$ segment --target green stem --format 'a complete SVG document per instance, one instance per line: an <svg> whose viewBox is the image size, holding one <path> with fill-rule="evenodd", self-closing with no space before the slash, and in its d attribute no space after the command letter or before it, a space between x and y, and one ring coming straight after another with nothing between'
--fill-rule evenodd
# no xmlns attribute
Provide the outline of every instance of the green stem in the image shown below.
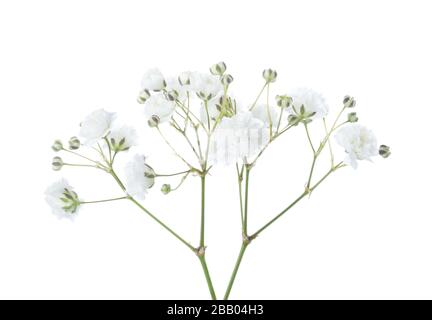
<svg viewBox="0 0 432 320"><path fill-rule="evenodd" d="M177 172L179 173L167 174L157 174L154 176L159 177L169 177L185 174L191 172L191 170L185 170L187 171Z"/></svg>
<svg viewBox="0 0 432 320"><path fill-rule="evenodd" d="M264 85L262 88L259 93L254 102L250 108L249 110L253 110L253 109L256 105L258 101L264 90L268 84L266 81Z"/></svg>
<svg viewBox="0 0 432 320"><path fill-rule="evenodd" d="M240 171L237 163L236 165L238 180L238 186L239 196L240 206L241 218L242 232L244 229L244 217L243 198L242 186L243 174L244 166L243 166L241 171Z"/></svg>
<svg viewBox="0 0 432 320"><path fill-rule="evenodd" d="M212 300L217 300L217 298L212 282L208 268L205 258L205 256L199 256L199 259L201 263L203 269L207 284Z"/></svg>
<svg viewBox="0 0 432 320"><path fill-rule="evenodd" d="M100 200L92 201L80 201L80 204L85 204L98 203L114 201L126 199L128 199L127 195L122 197L115 198L109 199Z"/></svg>
<svg viewBox="0 0 432 320"><path fill-rule="evenodd" d="M201 218L200 237L200 247L204 247L205 245L205 175L204 173L201 177Z"/></svg>
<svg viewBox="0 0 432 320"><path fill-rule="evenodd" d="M243 234L245 236L247 236L248 218L248 210L249 190L249 184L250 172L251 168L248 166L246 166L246 171L245 190L245 196L244 215Z"/></svg>
<svg viewBox="0 0 432 320"><path fill-rule="evenodd" d="M229 296L231 291L238 272L240 265L244 255L246 249L248 245L249 244L243 243L240 250L235 266L233 271L227 288L224 296L224 300L228 300Z"/></svg>

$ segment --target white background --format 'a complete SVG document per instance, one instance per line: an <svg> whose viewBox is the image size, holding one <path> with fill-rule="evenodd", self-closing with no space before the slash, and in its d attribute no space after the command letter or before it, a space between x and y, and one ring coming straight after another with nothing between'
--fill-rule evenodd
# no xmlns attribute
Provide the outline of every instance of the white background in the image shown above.
<svg viewBox="0 0 432 320"><path fill-rule="evenodd" d="M231 296L237 299L331 299L432 298L432 222L430 201L430 139L432 52L430 31L432 26L430 1L105 1L76 1L2 1L0 5L0 68L1 147L0 168L0 298L59 298L206 299L209 295L199 263L195 256L130 203L119 202L85 207L74 222L56 219L45 204L43 193L47 185L61 176L67 177L81 196L88 200L119 195L117 186L101 173L67 168L59 173L50 171L51 145L54 138L67 139L78 132L78 124L87 113L101 107L118 112L137 126L142 134L142 150L156 169L165 172L183 168L153 131L148 130L135 101L141 76L147 68L157 66L165 73L173 75L187 69L205 71L213 63L224 59L235 79L233 88L244 103L250 103L262 84L261 71L268 67L276 68L279 75L273 94L286 92L295 86L309 86L325 94L335 117L345 93L357 97L357 110L361 123L373 129L381 143L391 145L393 153L390 159L361 163L357 171L347 168L339 171L261 236L248 248ZM252 172L250 229L255 230L293 200L303 189L311 159L303 131L298 128L274 144ZM235 169L229 167L216 169L208 181L207 256L218 296L222 296L240 246L240 227ZM160 180L144 204L196 246L199 238L199 179L193 178L179 191L165 197L159 193ZM119 162L119 167L131 155L123 155Z"/></svg>

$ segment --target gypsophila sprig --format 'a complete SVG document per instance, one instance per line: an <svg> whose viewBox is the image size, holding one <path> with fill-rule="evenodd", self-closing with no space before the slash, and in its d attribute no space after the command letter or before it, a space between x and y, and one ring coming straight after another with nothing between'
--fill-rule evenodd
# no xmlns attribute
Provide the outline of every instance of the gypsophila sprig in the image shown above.
<svg viewBox="0 0 432 320"><path fill-rule="evenodd" d="M350 95L340 99L333 116L323 95L309 88L300 88L282 95L273 95L273 87L278 75L272 68L263 71L249 75L257 80L257 92L241 97L245 104L240 104L231 89L234 77L230 74L226 63L218 62L206 68L207 72L195 72L187 71L165 77L157 68L149 69L143 76L137 100L137 121L152 128L141 141L148 142L154 135L158 142L165 144L169 153L164 154L162 159L170 157L178 161L175 169L163 173L150 164L153 154L163 150L149 150L150 158L134 153L133 147L138 146L138 134L135 128L126 123L122 123L114 113L99 109L85 117L65 148L61 140L55 140L51 147L56 153L51 163L53 171L60 171L64 166L73 171L79 168L93 170L110 177L118 192L117 196L83 201L65 179L56 182L47 189L45 197L54 214L60 217L74 217L82 206L104 202L125 200L138 208L199 260L211 298L217 299L206 257L213 247L207 244L206 231L210 226L206 219L208 190L207 185L218 172L216 167L234 171L239 195L241 226L238 231L241 240L240 251L222 298L228 299L247 248L266 230L304 199L312 196L318 187L325 188L323 182L342 168L350 166L357 168L362 160L371 160L379 155L384 158L391 156L390 147L384 144L378 145L378 140L372 131L359 123L357 112L350 112L357 102ZM283 151L281 156L287 155L285 164L276 178L290 180L290 170L304 170L290 165L291 157L304 157L291 141L280 138L294 131L299 133L292 138L300 138L305 147L311 150L306 155L304 184L297 185L298 194L292 195L292 187L286 196L292 199L282 211L276 213L257 229L251 229L249 216L253 213L250 198L260 202L259 194L251 191L250 185L251 177L261 166L260 160L270 145L279 146ZM159 215L148 209L150 197L165 196L162 201L175 201L171 194L175 191L179 194L186 181L193 187L200 188L199 199L180 198L182 205L187 206L195 200L200 206L200 211L187 217L196 217L197 221L184 223L198 225L196 238L192 235L183 236L160 218L169 214ZM224 190L217 190L217 199L224 199ZM119 161L120 156L124 161L123 170L118 171ZM182 207L177 214L190 209ZM331 146L334 139L337 145ZM328 156L323 157L324 150Z"/></svg>

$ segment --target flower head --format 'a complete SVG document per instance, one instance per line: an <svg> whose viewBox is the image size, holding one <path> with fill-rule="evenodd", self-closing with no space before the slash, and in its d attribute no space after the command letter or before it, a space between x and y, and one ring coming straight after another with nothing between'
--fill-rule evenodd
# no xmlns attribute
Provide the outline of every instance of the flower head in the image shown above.
<svg viewBox="0 0 432 320"><path fill-rule="evenodd" d="M166 83L164 77L158 68L154 68L146 71L143 76L141 83L143 89L151 90L155 91L159 91L166 87Z"/></svg>
<svg viewBox="0 0 432 320"><path fill-rule="evenodd" d="M174 102L170 101L165 98L163 94L152 95L145 103L144 106L144 112L148 120L150 120L155 117L158 119L158 123L162 123L168 121L171 117L172 113L174 112L175 106Z"/></svg>
<svg viewBox="0 0 432 320"><path fill-rule="evenodd" d="M351 123L344 126L336 132L335 138L338 144L342 146L347 154L346 163L350 164L353 168L357 168L358 165L357 160L369 160L372 156L376 156L378 154L378 150L377 141L375 136L372 131L363 126L356 123Z"/></svg>
<svg viewBox="0 0 432 320"><path fill-rule="evenodd" d="M64 178L50 185L45 192L45 198L47 202L51 208L53 213L59 217L67 217L71 218L76 214L80 204L80 201L77 194L73 190L73 189Z"/></svg>
<svg viewBox="0 0 432 320"><path fill-rule="evenodd" d="M108 112L103 109L100 109L93 112L85 118L81 125L79 134L84 140L84 144L90 145L94 143L98 140L102 138L107 134L110 129L115 116L115 114Z"/></svg>
<svg viewBox="0 0 432 320"><path fill-rule="evenodd" d="M310 89L306 88L299 88L293 92L290 96L292 97L292 106L288 110L293 114L299 113L302 106L304 107L305 114L314 114L310 118L314 119L318 118L322 118L326 116L328 112L328 107L322 95Z"/></svg>
<svg viewBox="0 0 432 320"><path fill-rule="evenodd" d="M209 100L217 96L223 89L220 79L216 76L209 74L199 73L195 72L190 75L191 87L193 91L195 91L199 98L205 100Z"/></svg>
<svg viewBox="0 0 432 320"><path fill-rule="evenodd" d="M56 152L57 152L63 149L63 145L61 140L55 140L51 148Z"/></svg>
<svg viewBox="0 0 432 320"><path fill-rule="evenodd" d="M210 157L212 161L225 163L227 165L239 160L244 160L257 154L269 140L269 133L265 126L264 122L259 119L255 118L251 111L244 111L236 114L230 118L228 117L224 117L215 131L214 135L211 142Z"/></svg>
<svg viewBox="0 0 432 320"><path fill-rule="evenodd" d="M70 138L68 142L69 146L70 151L71 150L75 150L79 149L79 148L81 144L79 139L75 136L74 136Z"/></svg>
<svg viewBox="0 0 432 320"><path fill-rule="evenodd" d="M60 157L57 156L52 159L52 169L55 171L59 171L63 167L64 163L61 157Z"/></svg>
<svg viewBox="0 0 432 320"><path fill-rule="evenodd" d="M136 197L140 199L144 199L147 193L147 190L154 185L155 176L155 172L151 167L146 164L144 155L135 155L133 159L126 165L125 170L125 174L126 178L125 182L127 192L132 196Z"/></svg>
<svg viewBox="0 0 432 320"><path fill-rule="evenodd" d="M109 133L107 137L111 147L114 152L126 151L131 147L137 145L137 141L138 137L135 129L129 126L123 126L113 130Z"/></svg>

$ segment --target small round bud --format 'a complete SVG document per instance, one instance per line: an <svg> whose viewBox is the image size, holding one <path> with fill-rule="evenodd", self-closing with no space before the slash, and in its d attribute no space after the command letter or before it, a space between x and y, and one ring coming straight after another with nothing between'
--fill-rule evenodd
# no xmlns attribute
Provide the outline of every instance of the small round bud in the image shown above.
<svg viewBox="0 0 432 320"><path fill-rule="evenodd" d="M52 149L56 152L57 152L63 149L63 145L61 141L59 140L55 140L52 146Z"/></svg>
<svg viewBox="0 0 432 320"><path fill-rule="evenodd" d="M179 83L184 86L185 85L190 85L191 81L190 83L190 72L183 72L179 75L178 79Z"/></svg>
<svg viewBox="0 0 432 320"><path fill-rule="evenodd" d="M79 139L75 136L74 136L70 138L68 144L69 142L69 149L74 150L80 149L79 148L81 144Z"/></svg>
<svg viewBox="0 0 432 320"><path fill-rule="evenodd" d="M220 62L211 66L210 71L213 75L219 75L219 76L223 75L226 70L226 64L224 62Z"/></svg>
<svg viewBox="0 0 432 320"><path fill-rule="evenodd" d="M391 154L390 147L385 145L381 145L379 148L379 155L383 157L384 158L388 158Z"/></svg>
<svg viewBox="0 0 432 320"><path fill-rule="evenodd" d="M160 118L156 115L153 115L148 121L148 125L153 128L153 127L157 127L158 126L160 122Z"/></svg>
<svg viewBox="0 0 432 320"><path fill-rule="evenodd" d="M358 120L358 116L357 118L356 112L352 112L348 114L347 117L348 122L353 123L357 122Z"/></svg>
<svg viewBox="0 0 432 320"><path fill-rule="evenodd" d="M286 95L277 95L276 98L277 105L282 108L286 108L290 106L292 103L292 98Z"/></svg>
<svg viewBox="0 0 432 320"><path fill-rule="evenodd" d="M277 72L275 70L269 69L265 69L262 74L264 79L265 79L267 83L275 82L277 77Z"/></svg>
<svg viewBox="0 0 432 320"><path fill-rule="evenodd" d="M166 100L173 101L177 100L178 96L178 92L176 90L173 90L169 91L165 93L165 97L168 99Z"/></svg>
<svg viewBox="0 0 432 320"><path fill-rule="evenodd" d="M171 185L169 184L163 184L161 188L161 192L166 195L167 194L171 192Z"/></svg>
<svg viewBox="0 0 432 320"><path fill-rule="evenodd" d="M70 213L72 214L76 212L81 203L76 192L67 188L65 188L60 199L64 205L62 208L65 212Z"/></svg>
<svg viewBox="0 0 432 320"><path fill-rule="evenodd" d="M137 98L137 102L141 104L144 104L146 101L151 95L149 91L150 90L144 89L139 93L139 94Z"/></svg>
<svg viewBox="0 0 432 320"><path fill-rule="evenodd" d="M221 81L224 86L228 86L233 82L234 78L229 74L227 74L222 76Z"/></svg>
<svg viewBox="0 0 432 320"><path fill-rule="evenodd" d="M356 102L353 97L347 95L347 96L344 97L343 102L345 108L351 108L355 107L356 103Z"/></svg>
<svg viewBox="0 0 432 320"><path fill-rule="evenodd" d="M55 171L59 171L63 167L64 163L61 157L54 157L52 161L52 169Z"/></svg>

